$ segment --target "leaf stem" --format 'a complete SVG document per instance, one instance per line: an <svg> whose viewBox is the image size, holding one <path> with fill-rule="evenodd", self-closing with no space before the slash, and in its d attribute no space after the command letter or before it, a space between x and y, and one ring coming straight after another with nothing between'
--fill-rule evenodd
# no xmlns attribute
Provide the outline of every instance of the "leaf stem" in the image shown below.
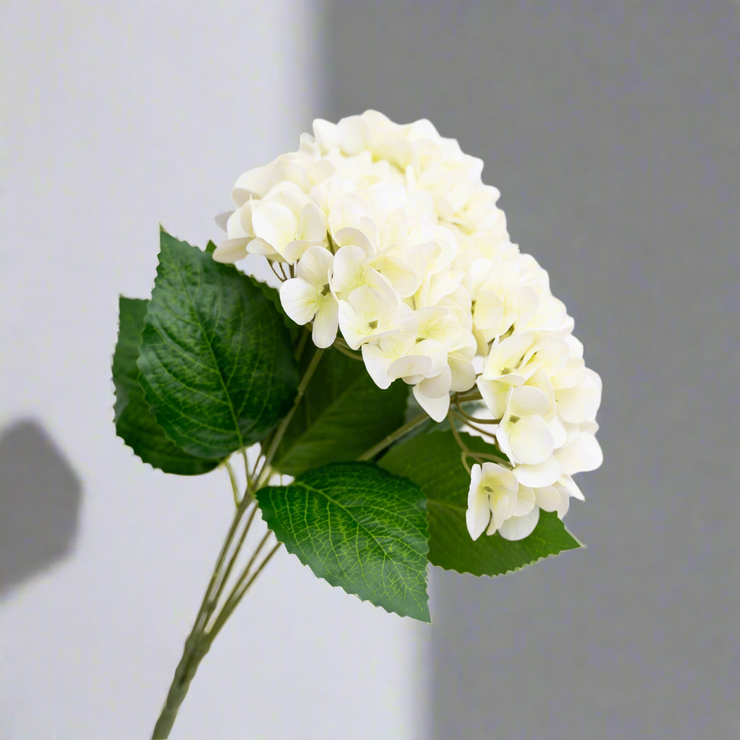
<svg viewBox="0 0 740 740"><path fill-rule="evenodd" d="M208 634L207 641L209 646L213 641L221 630L231 614L236 608L247 591L280 547L282 543L278 542L268 554L252 576L242 587L239 592L235 589Z"/></svg>
<svg viewBox="0 0 740 740"><path fill-rule="evenodd" d="M344 355L349 357L354 360L362 362L363 360L362 356L357 354L349 349L344 345L337 340L333 345L334 348L340 351Z"/></svg>
<svg viewBox="0 0 740 740"><path fill-rule="evenodd" d="M238 487L234 471L229 461L225 459L224 466L228 472L232 488L233 496L235 505L238 509L240 501Z"/></svg>
<svg viewBox="0 0 740 740"><path fill-rule="evenodd" d="M396 430L390 434L380 442L358 457L358 461L364 461L372 459L376 455L397 440L418 426L429 418L427 414L424 413Z"/></svg>

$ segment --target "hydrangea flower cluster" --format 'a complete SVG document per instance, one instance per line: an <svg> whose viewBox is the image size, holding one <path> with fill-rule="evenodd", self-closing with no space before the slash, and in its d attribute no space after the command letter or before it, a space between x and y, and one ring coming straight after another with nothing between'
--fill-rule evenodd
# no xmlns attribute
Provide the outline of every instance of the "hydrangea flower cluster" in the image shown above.
<svg viewBox="0 0 740 740"><path fill-rule="evenodd" d="M409 384L418 403L437 423L449 418L471 477L466 524L473 539L498 532L507 539L523 539L534 530L541 510L566 515L571 497L584 499L572 475L597 468L603 462L594 419L601 400L601 378L584 364L582 344L572 335L574 323L562 302L551 294L547 272L509 240L504 213L496 206L500 191L481 182L483 162L462 152L456 140L441 137L429 120L399 126L378 112L371 111L333 123L315 120L314 135L302 134L300 148L241 176L231 191L236 208L226 222L227 238L212 255L219 262L234 263L251 254L265 255L281 281L280 298L287 315L300 325L310 325L314 344L322 349L333 345L346 353L358 350L372 379L382 389L397 381ZM491 454L471 453L456 430L455 419L492 442ZM488 411L475 417L464 411L470 401L482 401Z"/></svg>

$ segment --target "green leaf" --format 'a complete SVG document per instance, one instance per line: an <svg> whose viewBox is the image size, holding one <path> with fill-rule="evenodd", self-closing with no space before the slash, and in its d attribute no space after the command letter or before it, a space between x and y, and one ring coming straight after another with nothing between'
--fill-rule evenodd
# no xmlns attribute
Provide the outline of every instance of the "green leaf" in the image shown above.
<svg viewBox="0 0 740 740"><path fill-rule="evenodd" d="M303 327L298 325L289 318L285 312L280 300L278 290L252 277L254 283L273 304L280 315L290 334L291 340L294 344L299 337ZM207 254L213 254L218 247L213 241L209 241L205 250Z"/></svg>
<svg viewBox="0 0 740 740"><path fill-rule="evenodd" d="M461 464L460 451L451 432L418 436L390 450L380 461L380 466L399 476L406 476L420 486L427 498L429 530L429 561L435 565L462 573L493 576L507 573L566 550L576 549L582 546L566 529L555 513L541 512L539 522L531 535L523 540L512 542L506 540L497 533L491 536L483 535L476 541L472 540L466 528L465 516L470 477ZM465 444L474 451L491 453L491 447L482 438L461 434Z"/></svg>
<svg viewBox="0 0 740 740"><path fill-rule="evenodd" d="M263 294L267 298L271 301L275 309L281 318L290 335L291 342L295 344L303 330L302 326L297 324L288 317L281 303L278 290L270 286L266 283L259 281L255 278L252 278L255 285Z"/></svg>
<svg viewBox="0 0 740 740"><path fill-rule="evenodd" d="M398 380L386 390L379 389L370 377L363 363L352 359L333 349L324 353L317 371L309 384L304 397L287 429L272 466L286 474L297 475L311 468L333 462L354 460L403 424L408 387ZM309 347L304 353L301 364L305 367L312 355Z"/></svg>
<svg viewBox="0 0 740 740"><path fill-rule="evenodd" d="M139 382L139 371L137 361L148 300L132 299L121 296L119 300L120 322L118 340L113 358L112 372L116 398L114 409L116 430L119 437L145 462L168 473L182 475L196 475L208 472L219 464L219 460L209 460L191 455L178 447L173 441L166 437L145 399L144 391Z"/></svg>
<svg viewBox="0 0 740 740"><path fill-rule="evenodd" d="M397 614L429 622L428 596L426 591L427 533L424 497L418 487L409 481L389 474L370 463L347 463L329 465L306 472L288 486L260 489L257 496L264 519L289 552L295 555L319 577L351 594Z"/></svg>
<svg viewBox="0 0 740 740"><path fill-rule="evenodd" d="M154 288L146 316L138 365L147 401L167 436L192 455L208 458L221 458L262 438L291 408L297 388L297 369L288 331L273 306L253 279L242 274L232 266L217 263L205 252L162 232L160 236L160 256Z"/></svg>

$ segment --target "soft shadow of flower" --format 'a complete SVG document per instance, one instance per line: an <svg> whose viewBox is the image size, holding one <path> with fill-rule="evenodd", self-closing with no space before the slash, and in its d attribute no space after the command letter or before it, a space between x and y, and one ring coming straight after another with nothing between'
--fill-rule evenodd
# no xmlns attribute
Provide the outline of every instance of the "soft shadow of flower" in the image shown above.
<svg viewBox="0 0 740 740"><path fill-rule="evenodd" d="M71 553L77 535L82 491L81 481L64 456L38 422L33 420L20 420L6 427L0 435L0 599L30 578L62 560Z"/></svg>

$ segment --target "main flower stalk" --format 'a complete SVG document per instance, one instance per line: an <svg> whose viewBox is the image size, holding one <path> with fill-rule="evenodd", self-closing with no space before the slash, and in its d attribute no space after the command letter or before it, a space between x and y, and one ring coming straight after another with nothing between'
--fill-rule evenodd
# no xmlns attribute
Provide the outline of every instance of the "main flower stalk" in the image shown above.
<svg viewBox="0 0 740 740"><path fill-rule="evenodd" d="M252 568L270 533L263 538L238 580L217 617L211 621L256 513L255 492L269 481L271 470L270 465L292 418L320 361L323 351L317 348L299 385L294 404L273 435L266 450L257 482L252 481L239 503L191 632L186 641L182 657L178 665L163 708L154 728L152 740L160 740L168 738L180 708L187 694L200 663L208 652L214 639L256 578L278 549L279 543L271 550L253 573ZM254 507L239 537L240 522L253 503ZM247 478L252 478L247 465Z"/></svg>

